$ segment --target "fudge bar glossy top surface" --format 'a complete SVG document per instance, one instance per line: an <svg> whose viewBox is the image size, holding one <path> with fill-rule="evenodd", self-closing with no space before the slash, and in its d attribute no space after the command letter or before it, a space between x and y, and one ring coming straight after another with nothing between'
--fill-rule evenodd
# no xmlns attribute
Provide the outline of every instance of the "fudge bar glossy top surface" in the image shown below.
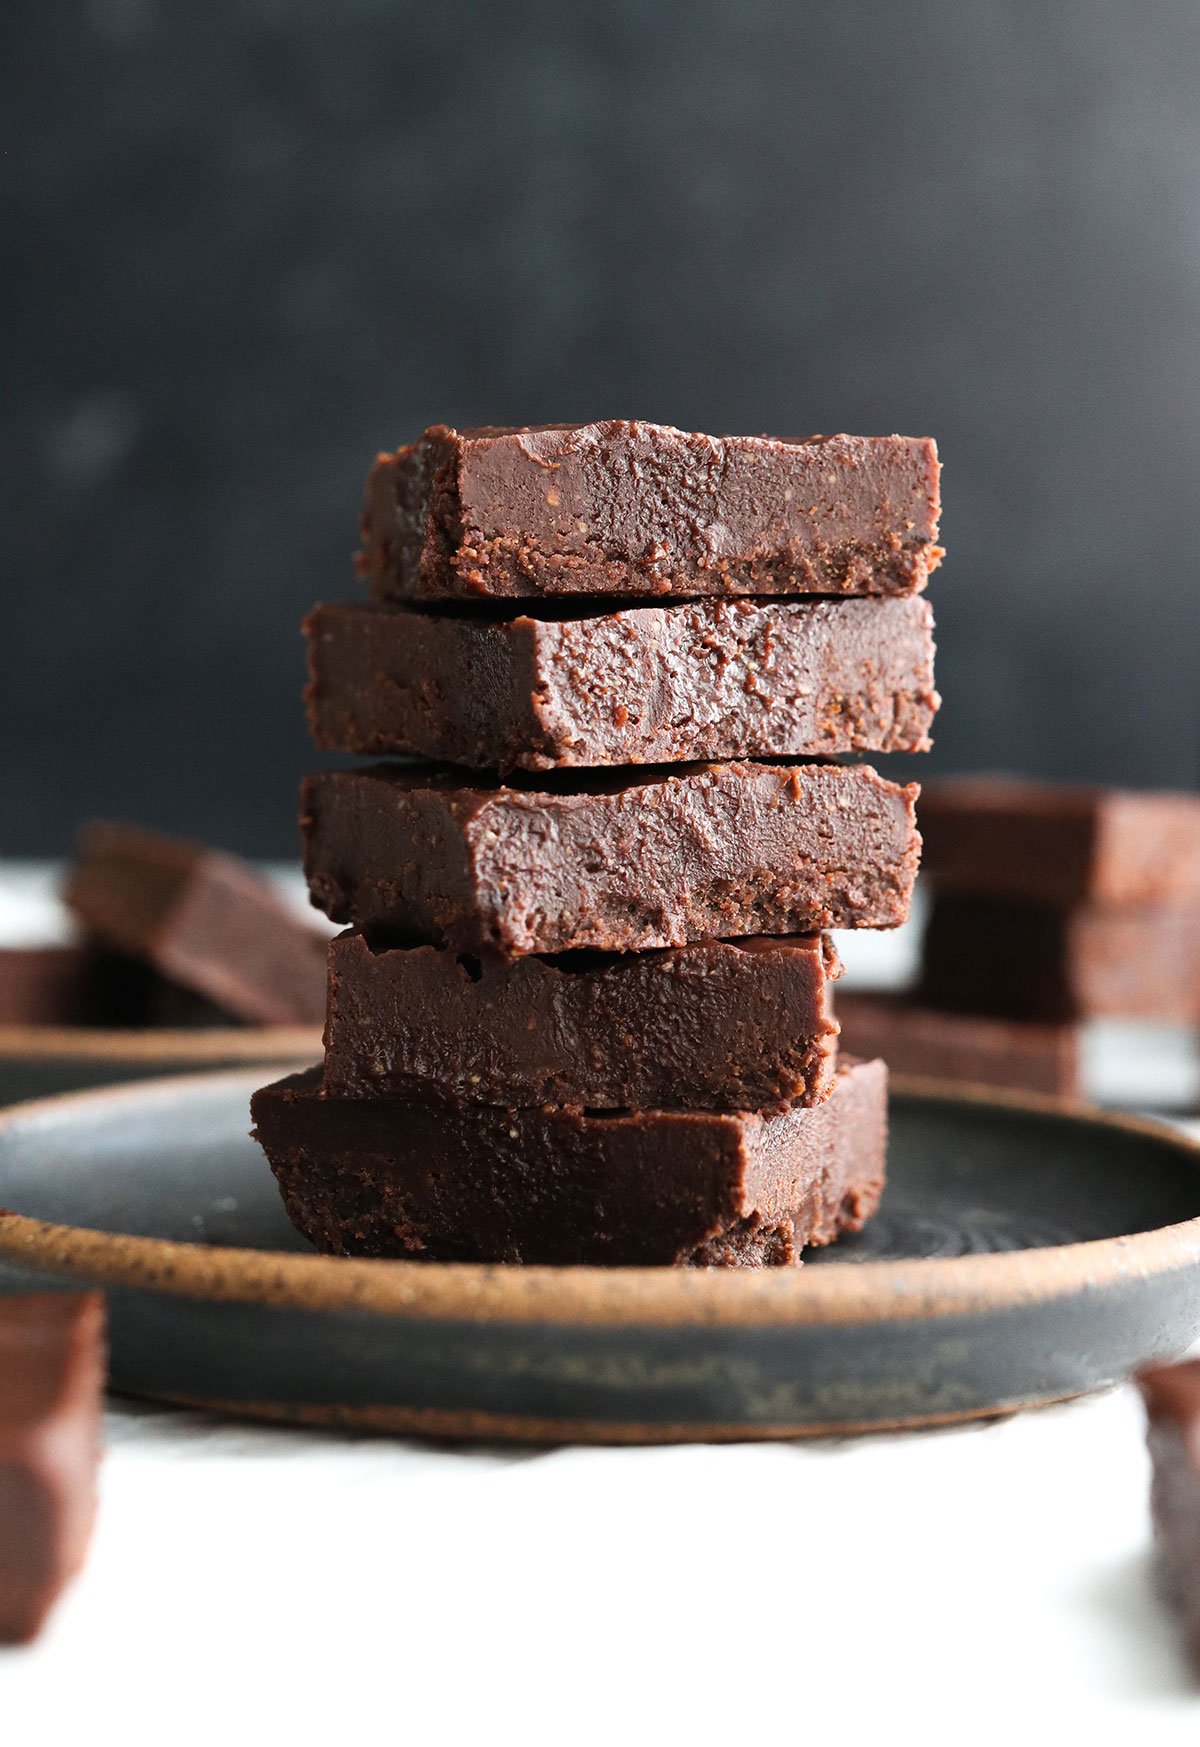
<svg viewBox="0 0 1200 1747"><path fill-rule="evenodd" d="M610 420L590 424L462 430L433 426L415 443L379 457L367 482L360 567L384 599L427 600L496 596L779 594L883 594L919 591L938 560L939 468L935 443L929 438L829 436L795 441L763 437L711 437L642 421Z"/></svg>

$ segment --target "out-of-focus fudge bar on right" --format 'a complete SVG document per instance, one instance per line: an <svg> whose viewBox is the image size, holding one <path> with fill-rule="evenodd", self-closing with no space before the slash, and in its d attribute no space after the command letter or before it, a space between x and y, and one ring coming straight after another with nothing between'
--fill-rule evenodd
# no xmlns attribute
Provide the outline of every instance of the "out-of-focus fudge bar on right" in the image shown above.
<svg viewBox="0 0 1200 1747"><path fill-rule="evenodd" d="M1075 1026L1002 1020L934 1010L901 995L859 992L837 996L836 1015L841 1028L840 1046L856 1056L882 1057L892 1073L1039 1093L1073 1100L1080 1094L1080 1034Z"/></svg>
<svg viewBox="0 0 1200 1747"><path fill-rule="evenodd" d="M868 766L735 764L687 766L634 776L551 773L505 786L479 779L464 787L461 773L390 766L320 773L306 780L302 800L305 870L312 899L333 919L475 953L490 948L509 956L581 949L628 951L680 945L707 937L816 933L832 927L895 927L907 917L920 849L914 810L919 788L889 783Z"/></svg>
<svg viewBox="0 0 1200 1747"><path fill-rule="evenodd" d="M438 947L374 948L356 931L337 936L330 949L324 1088L332 1097L375 1098L426 1093L511 1107L566 1104L589 1108L758 1108L790 1102L819 1103L833 1085L837 1037L828 988L841 969L828 937L757 937L739 941L709 941L647 953L472 958Z"/></svg>
<svg viewBox="0 0 1200 1747"><path fill-rule="evenodd" d="M1063 786L1022 779L989 776L934 781L923 788L921 815L925 875L936 890L1062 906L1085 902L1101 905L1200 904L1200 795Z"/></svg>
<svg viewBox="0 0 1200 1747"><path fill-rule="evenodd" d="M433 426L416 442L379 457L367 480L359 564L378 596L406 601L499 597L898 594L920 590L942 554L936 543L940 503L937 447L931 438L824 436L800 440L753 437L715 438L642 421L611 420L588 424L463 429Z"/></svg>
<svg viewBox="0 0 1200 1747"><path fill-rule="evenodd" d="M1165 1601L1179 1613L1194 1658L1200 1671L1200 1359L1179 1364L1153 1367L1142 1373L1139 1382L1148 1415L1148 1438L1152 1464L1152 1509L1158 1582Z"/></svg>
<svg viewBox="0 0 1200 1747"><path fill-rule="evenodd" d="M1068 908L939 892L934 897L925 933L919 999L936 1007L1022 1019L1065 1021L1099 1018L1136 1019L1186 1025L1200 1020L1200 904L1119 906L1081 904Z"/></svg>

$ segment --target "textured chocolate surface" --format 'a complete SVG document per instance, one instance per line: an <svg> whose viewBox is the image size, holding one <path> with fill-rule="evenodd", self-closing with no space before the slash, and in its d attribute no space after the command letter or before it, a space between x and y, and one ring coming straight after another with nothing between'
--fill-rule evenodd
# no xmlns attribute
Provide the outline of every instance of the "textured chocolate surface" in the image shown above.
<svg viewBox="0 0 1200 1747"><path fill-rule="evenodd" d="M510 955L587 948L620 951L679 945L701 938L818 932L829 927L892 927L906 917L921 846L913 817L917 786L898 787L865 766L807 765L792 767L749 763L680 767L675 773L562 782L543 776L536 786L461 785L459 776L401 766L321 773L306 780L302 798L305 870L314 902L336 921L389 930L469 952L492 948Z"/></svg>
<svg viewBox="0 0 1200 1747"><path fill-rule="evenodd" d="M998 1020L959 1013L948 1013L921 1006L901 995L857 993L837 996L836 1015L841 1028L840 1047L858 1057L882 1057L893 1073L1029 1091L1067 1098L1078 1097L1080 1089L1080 1036L1075 1026Z"/></svg>
<svg viewBox="0 0 1200 1747"><path fill-rule="evenodd" d="M65 890L65 902L99 941L148 965L181 988L203 996L242 1020L261 1023L319 1024L324 1008L326 939L298 918L256 870L237 859L190 843L125 825L95 824L85 832Z"/></svg>
<svg viewBox="0 0 1200 1747"><path fill-rule="evenodd" d="M1119 1018L1190 1024L1200 1019L1200 906L1080 904L1070 908L938 892L933 901L924 940L920 998L937 1007L1020 1018L1055 1020Z"/></svg>
<svg viewBox="0 0 1200 1747"><path fill-rule="evenodd" d="M1200 902L1200 795L1067 787L1002 776L933 781L924 790L921 815L927 876L942 890L1050 903L1151 903L1172 899Z"/></svg>
<svg viewBox="0 0 1200 1747"><path fill-rule="evenodd" d="M105 1363L103 1301L98 1295L42 1294L0 1297L0 1643L23 1643L35 1637L55 1600L83 1563L94 1517Z"/></svg>
<svg viewBox="0 0 1200 1747"><path fill-rule="evenodd" d="M933 683L932 613L924 599L892 599L786 602L708 600L559 619L524 616L499 622L370 606L323 605L309 616L309 720L318 746L348 753L405 754L499 770L654 763L682 760L841 754L852 751L923 751L939 701Z"/></svg>
<svg viewBox="0 0 1200 1747"><path fill-rule="evenodd" d="M935 444L929 438L829 436L797 441L758 437L715 438L639 421L612 420L592 424L462 430L433 426L415 443L379 457L367 481L360 564L379 596L406 601L480 596L863 594L906 593L921 589L938 560L939 469Z"/></svg>
<svg viewBox="0 0 1200 1747"><path fill-rule="evenodd" d="M877 1063L842 1065L832 1094L814 1108L791 1107L776 1115L655 1112L598 1116L560 1110L510 1110L452 1100L335 1100L320 1094L318 1068L260 1090L253 1099L254 1132L268 1155L292 1222L322 1252L484 1262L629 1265L783 1265L796 1263L805 1245L829 1243L842 1231L859 1229L878 1202L886 1166L886 1069Z"/></svg>
<svg viewBox="0 0 1200 1747"><path fill-rule="evenodd" d="M348 932L331 944L324 1086L330 1095L351 1098L434 1094L505 1105L571 1104L590 1108L757 1108L780 1102L818 1103L832 1085L836 1036L829 1000L829 981L841 971L832 946L820 936L723 942L711 941L656 952L505 960L489 955L473 959L431 946L374 951L361 935Z"/></svg>
<svg viewBox="0 0 1200 1747"><path fill-rule="evenodd" d="M1138 1378L1150 1423L1148 1438L1152 1464L1152 1511L1158 1584L1164 1598L1180 1615L1195 1662L1200 1669L1200 1359L1179 1365L1153 1367Z"/></svg>

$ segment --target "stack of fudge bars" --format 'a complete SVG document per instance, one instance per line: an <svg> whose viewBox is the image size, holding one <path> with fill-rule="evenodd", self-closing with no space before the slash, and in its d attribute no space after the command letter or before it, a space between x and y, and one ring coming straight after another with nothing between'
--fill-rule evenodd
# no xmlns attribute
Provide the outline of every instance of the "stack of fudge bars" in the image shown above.
<svg viewBox="0 0 1200 1747"><path fill-rule="evenodd" d="M313 775L303 788L304 865L314 903L350 929L331 944L324 1066L259 1091L253 1117L294 1224L323 1252L491 1262L717 1265L783 1265L863 1223L878 1202L885 1170L886 1070L881 1062L839 1061L828 987L839 968L826 928L891 928L906 919L919 856L914 786L898 786L842 754L926 750L934 711L932 620L921 590L938 559L939 464L932 440L904 438L716 439L640 422L429 432L377 461L368 481L360 562L372 603L321 605L310 616L310 722L321 749L407 760Z"/></svg>

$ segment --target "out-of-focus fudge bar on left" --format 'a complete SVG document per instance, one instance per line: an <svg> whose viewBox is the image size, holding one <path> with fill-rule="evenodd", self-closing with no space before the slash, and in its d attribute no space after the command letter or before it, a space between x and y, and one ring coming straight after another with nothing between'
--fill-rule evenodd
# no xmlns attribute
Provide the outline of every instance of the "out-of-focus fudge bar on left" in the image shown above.
<svg viewBox="0 0 1200 1747"><path fill-rule="evenodd" d="M108 985L104 955L83 944L0 948L0 1026L71 1026L99 1022ZM120 1008L117 991L113 988L113 1007Z"/></svg>
<svg viewBox="0 0 1200 1747"><path fill-rule="evenodd" d="M263 1024L319 1025L323 1016L327 938L296 916L263 876L237 858L129 825L98 823L85 831L64 894L67 905L98 941L147 965L183 988L208 999L244 1021Z"/></svg>
<svg viewBox="0 0 1200 1747"><path fill-rule="evenodd" d="M1077 1026L1002 1020L933 1010L899 995L858 993L837 996L836 1015L841 1027L841 1047L860 1057L881 1057L893 1073L985 1086L1029 1091L1072 1100L1080 1095L1080 1034Z"/></svg>
<svg viewBox="0 0 1200 1747"><path fill-rule="evenodd" d="M1026 779L988 776L934 781L923 788L921 814L925 877L939 891L1063 906L1087 902L1100 905L1200 904L1200 795L1063 786Z"/></svg>
<svg viewBox="0 0 1200 1747"><path fill-rule="evenodd" d="M96 1294L43 1293L0 1297L0 1643L24 1643L35 1637L58 1596L83 1563L94 1519L105 1365L103 1300Z"/></svg>
<svg viewBox="0 0 1200 1747"><path fill-rule="evenodd" d="M1200 1359L1175 1365L1152 1367L1138 1378L1149 1419L1149 1442L1152 1464L1152 1509L1158 1579L1163 1595L1182 1620L1195 1661L1200 1671Z"/></svg>
<svg viewBox="0 0 1200 1747"><path fill-rule="evenodd" d="M238 1017L193 990L186 989L126 955L84 942L78 944L0 948L0 1026L116 1029L164 1027L207 1028L240 1024Z"/></svg>
<svg viewBox="0 0 1200 1747"><path fill-rule="evenodd" d="M1065 1022L1091 1018L1135 1019L1189 1025L1200 1019L1200 905L1117 905L1079 904L1068 908L939 892L934 897L924 939L920 999L936 1007L1015 1018Z"/></svg>

